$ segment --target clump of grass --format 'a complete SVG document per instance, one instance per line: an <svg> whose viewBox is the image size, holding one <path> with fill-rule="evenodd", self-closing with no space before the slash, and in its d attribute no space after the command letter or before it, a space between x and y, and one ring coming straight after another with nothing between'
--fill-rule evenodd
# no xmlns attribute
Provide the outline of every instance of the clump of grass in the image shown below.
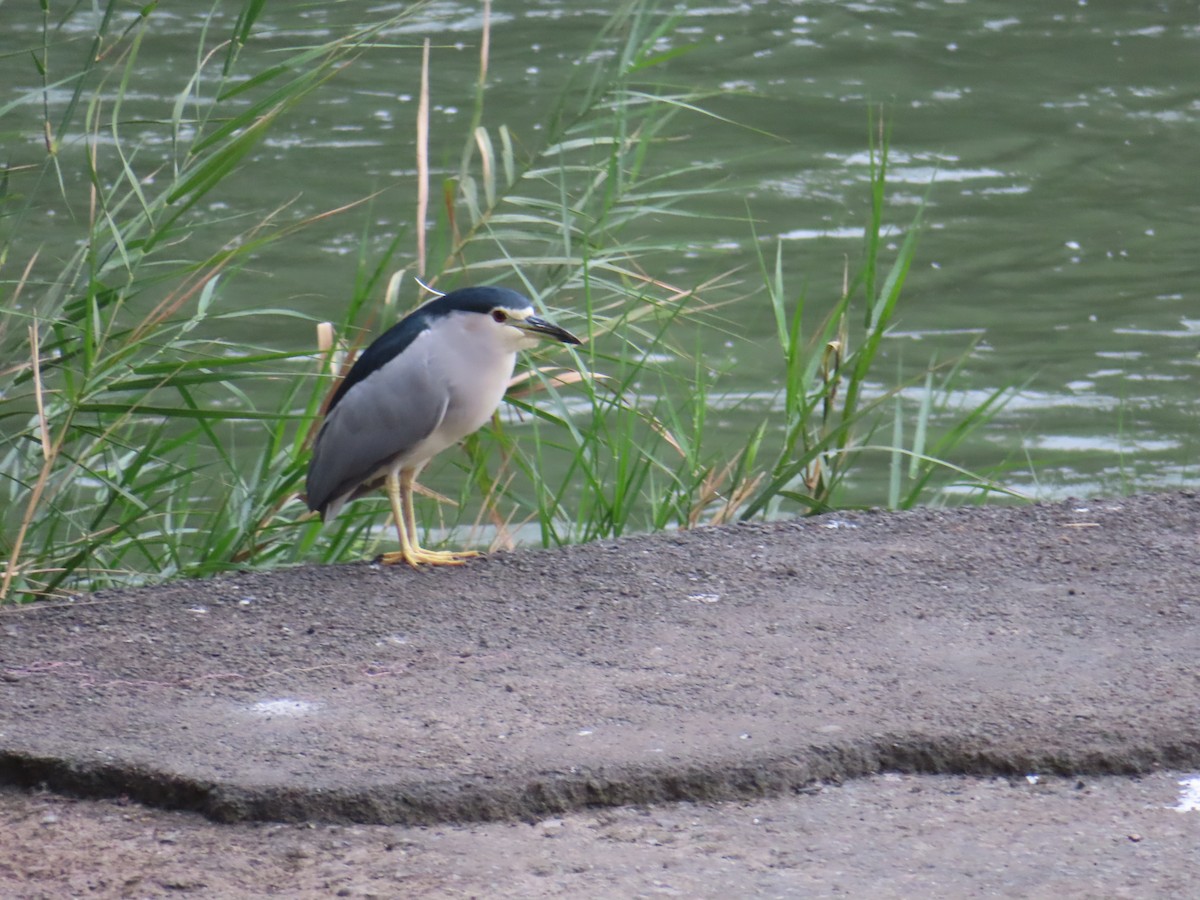
<svg viewBox="0 0 1200 900"><path fill-rule="evenodd" d="M581 349L530 371L509 395L508 413L437 463L461 471L451 480L432 468L418 517L437 533L502 547L532 537L546 545L831 507L864 453L891 455L890 505L916 503L947 470L984 492L997 488L940 460L1003 399L997 395L936 438L929 435L932 412L952 368L930 367L910 446L902 446L901 385L882 391L870 388L883 337L894 319L920 225L914 222L889 268L881 263L887 143L877 142L864 261L818 327L806 333L804 298L786 291L780 253L760 259L762 285L742 285L731 272L701 285L673 285L654 275L655 261L674 246L636 233L646 217L696 216L696 170L654 167L653 153L700 98L659 91L645 79L686 45L659 49L676 22L642 1L623 5L596 40L615 53L567 86L532 143L490 118L485 107L489 38L485 23L475 102L456 170L433 185L427 109L419 121L415 228L372 256L363 248L345 313L321 352L206 337L247 315L296 317L290 309L227 310L226 287L265 248L353 205L296 220L285 205L229 235L230 220L202 211L273 125L420 7L287 55L260 72L240 69L262 5L248 0L226 24L214 13L203 31L191 74L165 119L132 118L123 109L138 87L138 48L153 37L154 5L123 19L114 0L101 10L92 47L77 68L60 74L35 52L45 91L69 83L74 94L61 110L44 114L45 158L8 175L34 187L2 197L7 226L0 252L9 300L0 316L0 342L9 389L0 394L0 552L4 556L0 601L255 566L350 559L373 553L387 504L361 501L323 530L300 502L306 453L334 374L379 325L398 314L402 268L442 288L504 280L535 297L576 297L577 318L555 314L588 340ZM723 304L769 302L777 327L783 388L778 411L764 416L732 456L709 447L709 403L722 390L701 349L685 353L675 335L719 327ZM74 208L87 208L75 253L57 266L21 242L18 228L48 189ZM171 153L150 159L133 136L155 128ZM86 195L72 196L67 165L84 167ZM436 52L425 46L422 83L436 80ZM892 443L877 445L873 437L895 408Z"/></svg>
<svg viewBox="0 0 1200 900"><path fill-rule="evenodd" d="M929 445L929 430L935 406L943 409L959 367L934 365L918 376L920 401L913 418L913 445L904 447L906 409L901 397L908 384L872 391L870 379L877 376L883 341L895 322L904 284L914 260L924 205L900 238L894 259L884 268L883 252L889 142L880 117L870 154L870 219L864 230L864 254L858 270L844 278L843 290L821 322L807 336L804 329L806 298L801 294L790 298L784 284L781 243L772 264L759 255L764 287L772 307L782 359L783 404L782 438L762 480L740 513L743 518L778 511L786 500L809 512L826 512L839 505L838 496L865 454L880 453L889 457L888 508L908 508L917 503L936 476L949 472L958 479L956 486L983 496L995 492L1012 494L997 482L954 466L946 459L972 430L986 423L1005 403L1009 390L996 390ZM875 444L874 440L887 412L892 413L891 443Z"/></svg>
<svg viewBox="0 0 1200 900"><path fill-rule="evenodd" d="M199 574L248 560L279 561L283 553L271 537L277 514L297 488L299 442L287 437L286 419L316 413L311 387L298 383L271 410L256 409L244 386L262 378L294 379L309 354L200 337L203 327L224 323L231 334L242 316L294 316L290 309L226 311L221 302L224 283L267 244L289 238L317 217L280 224L282 208L205 249L218 222L199 210L277 121L399 20L395 17L299 52L245 78L237 67L239 51L250 37L261 4L246 3L219 42L202 33L195 67L165 119L139 121L124 110L139 88L138 50L152 35L154 5L129 18L111 1L94 18L94 36L75 68L57 74L48 61L66 56L55 37L62 22L43 22L43 54L33 53L46 95L66 84L73 92L61 108L44 102L45 156L5 173L3 261L25 251L20 226L53 191L76 222L62 227L62 245L79 247L56 268L38 248L20 262L20 276L7 278L0 334L7 388L0 397L0 506L0 599L154 577ZM231 424L258 421L266 443L253 463L231 451ZM147 159L146 143L170 147L169 155ZM71 193L78 180L68 166L83 169L82 196ZM23 108L18 101L0 111L1 118ZM372 288L364 283L351 311Z"/></svg>

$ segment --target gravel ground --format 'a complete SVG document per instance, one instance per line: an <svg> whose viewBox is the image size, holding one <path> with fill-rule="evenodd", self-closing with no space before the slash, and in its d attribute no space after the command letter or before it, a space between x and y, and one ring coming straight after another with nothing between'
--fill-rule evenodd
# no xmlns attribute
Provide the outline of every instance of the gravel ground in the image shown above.
<svg viewBox="0 0 1200 900"><path fill-rule="evenodd" d="M0 785L0 892L5 896L573 896L1194 896L1199 812L1178 810L1183 781L1200 768L1200 685L1194 660L1200 641L1200 500L1182 493L1016 508L843 514L789 523L723 528L497 556L459 569L422 572L372 566L309 567L83 597L71 603L0 610Z"/></svg>

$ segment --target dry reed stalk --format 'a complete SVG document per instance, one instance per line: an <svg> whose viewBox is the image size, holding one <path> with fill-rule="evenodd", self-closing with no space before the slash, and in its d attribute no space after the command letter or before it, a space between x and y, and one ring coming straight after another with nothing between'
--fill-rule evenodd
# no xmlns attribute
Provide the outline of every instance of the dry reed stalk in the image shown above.
<svg viewBox="0 0 1200 900"><path fill-rule="evenodd" d="M480 67L479 84L481 88L486 84L490 49L490 20L491 4L490 0L484 0L482 30L480 54Z"/></svg>
<svg viewBox="0 0 1200 900"><path fill-rule="evenodd" d="M424 277L426 269L426 225L429 197L429 177L428 154L429 126L429 83L430 39L426 38L423 47L420 90L416 128L417 132L416 146L418 182L417 188L418 192L416 217L417 247L417 273L419 277Z"/></svg>
<svg viewBox="0 0 1200 900"><path fill-rule="evenodd" d="M36 326L30 325L33 382L42 436L44 459L38 479L32 490L6 565L3 580L0 584L0 604L8 598L13 580L16 574L24 541L52 471L58 448L51 445L44 413L44 386L41 375L39 347Z"/></svg>

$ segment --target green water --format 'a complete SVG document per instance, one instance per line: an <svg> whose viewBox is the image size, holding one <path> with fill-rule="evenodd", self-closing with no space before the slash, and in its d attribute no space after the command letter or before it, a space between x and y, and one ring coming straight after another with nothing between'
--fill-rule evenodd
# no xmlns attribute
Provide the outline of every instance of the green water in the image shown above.
<svg viewBox="0 0 1200 900"><path fill-rule="evenodd" d="M645 221L678 249L642 261L648 271L683 287L740 265L750 286L757 263L747 213L769 252L782 240L787 280L818 303L838 292L844 258L857 259L866 215L868 105L883 104L892 127L892 189L888 223L905 226L927 196L926 223L895 331L885 346L879 373L901 378L976 344L953 400L969 408L996 387L1022 383L1020 394L954 460L969 467L1012 466L1003 481L1038 498L1172 487L1194 483L1200 471L1197 383L1200 378L1200 177L1200 21L1194 3L993 2L746 2L692 7L663 47L695 46L655 71L662 85L703 93L708 116L681 117L676 140L656 148L655 167L715 164L721 190L703 202L706 218ZM322 89L270 137L224 189L213 213L258 215L291 200L286 218L308 215L384 190L370 208L331 219L265 253L224 288L224 302L295 309L319 317L339 319L365 228L372 253L413 221L414 139L420 39L433 38L432 159L448 170L457 168L477 71L481 13L475 5L440 2L391 36L396 47L368 53ZM485 125L507 124L518 140L532 134L607 15L602 9L526 0L495 4ZM710 353L728 372L713 399L718 408L739 397L743 404L710 417L714 440L738 448L747 427L775 402L778 375L771 313L766 303L739 306ZM147 115L165 116L192 64L205 8L182 14L174 3L160 12L138 58L162 93L137 96ZM263 54L328 38L329 31L400 8L399 4L275 4L269 4L250 52ZM40 21L30 8L5 5L0 10L0 81L10 93L37 87L36 70L19 50L40 42ZM270 320L238 338L289 349L312 345L310 327ZM2 136L10 163L40 159L40 108L29 107L30 132L10 131ZM58 208L29 223L29 238L52 253ZM883 469L860 476L861 501L880 502ZM86 48L86 29L62 33L63 54ZM580 298L560 297L550 303L567 308ZM66 102L61 88L50 95L51 104Z"/></svg>

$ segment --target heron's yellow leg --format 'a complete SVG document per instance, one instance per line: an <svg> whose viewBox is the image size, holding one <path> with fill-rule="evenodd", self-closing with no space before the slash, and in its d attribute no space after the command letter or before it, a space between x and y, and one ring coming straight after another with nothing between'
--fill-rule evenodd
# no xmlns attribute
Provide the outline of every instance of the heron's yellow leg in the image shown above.
<svg viewBox="0 0 1200 900"><path fill-rule="evenodd" d="M426 550L418 544L412 486L414 475L412 470L405 469L398 473L388 473L385 484L395 522L400 545L400 551L382 554L379 562L388 565L403 562L415 568L421 565L462 565L465 559L480 555L475 551L463 551L455 552Z"/></svg>
<svg viewBox="0 0 1200 900"><path fill-rule="evenodd" d="M409 544L425 563L436 565L440 564L459 565L464 560L482 555L477 551L470 550L456 551L431 551L420 546L417 535L417 526L414 505L414 495L413 484L417 473L413 470L406 470L401 473L401 492L405 515L409 530Z"/></svg>

